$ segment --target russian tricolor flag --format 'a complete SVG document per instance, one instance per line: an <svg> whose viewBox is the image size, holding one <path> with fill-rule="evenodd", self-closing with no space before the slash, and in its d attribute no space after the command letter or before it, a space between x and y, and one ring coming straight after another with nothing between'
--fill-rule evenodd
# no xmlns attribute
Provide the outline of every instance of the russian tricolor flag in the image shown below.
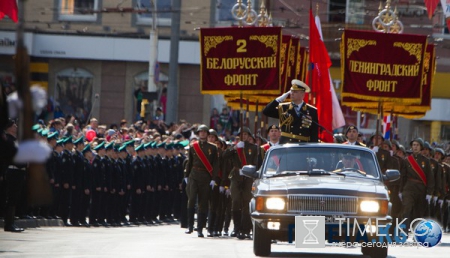
<svg viewBox="0 0 450 258"><path fill-rule="evenodd" d="M391 117L390 115L388 116L384 116L383 119L383 131L384 139L390 139L391 129Z"/></svg>

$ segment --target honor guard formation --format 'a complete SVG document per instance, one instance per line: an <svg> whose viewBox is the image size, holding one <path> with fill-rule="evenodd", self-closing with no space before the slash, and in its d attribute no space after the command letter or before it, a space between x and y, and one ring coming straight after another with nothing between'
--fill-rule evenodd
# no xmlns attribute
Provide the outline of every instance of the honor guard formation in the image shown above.
<svg viewBox="0 0 450 258"><path fill-rule="evenodd" d="M254 135L248 127L240 126L236 115L224 108L220 114L216 109L212 113L210 126L182 121L168 125L158 119L147 124L143 120L132 123L122 120L119 125L105 126L92 117L85 126L81 126L74 116L62 117L50 120L46 125L42 119L32 127L36 139L52 148L51 156L46 160L45 167L51 188L53 201L51 205L31 207L26 203L27 165L12 159L17 151L17 126L20 121L2 118L0 193L0 216L4 218L4 231L23 232L14 222L16 217L31 219L36 218L61 219L66 226L107 227L177 223L189 234L195 232L200 237L217 237L224 236L252 239L252 225L249 210L253 180L240 174L243 165L260 166L265 153L273 146L286 143L318 142L319 121L316 108L304 102L303 97L311 90L303 81L293 80L290 91L275 99L264 108L263 113L267 116L279 119L279 123L266 127L267 139ZM445 230L449 230L450 176L450 156L446 150L431 145L420 138L414 139L406 147L394 140L385 140L381 135L373 135L367 143L363 143L357 127L350 124L342 134L335 135L335 143L366 146L375 152L382 171L397 169L401 174L401 179L387 184L392 205L392 218L410 219L431 217L442 224ZM338 165L344 167L360 167L356 157L347 154ZM291 101L285 101L290 96Z"/></svg>

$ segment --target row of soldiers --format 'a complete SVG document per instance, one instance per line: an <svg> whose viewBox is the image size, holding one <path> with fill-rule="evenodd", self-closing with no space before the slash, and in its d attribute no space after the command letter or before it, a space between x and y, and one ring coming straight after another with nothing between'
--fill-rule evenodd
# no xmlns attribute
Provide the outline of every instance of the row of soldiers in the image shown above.
<svg viewBox="0 0 450 258"><path fill-rule="evenodd" d="M370 140L371 144L370 148L375 151L383 174L389 169L395 169L400 171L401 176L400 180L386 183L389 191L392 208L391 214L393 218L405 219L409 229L410 222L417 218L430 218L440 222L445 231L450 228L449 222L450 196L449 185L450 187L450 165L445 161L448 156L442 148L432 148L429 143L420 138L416 138L410 142L411 149L407 151L398 141L392 140L384 140L381 134L371 136ZM354 126L349 126L344 135L349 139L343 144L348 144L363 145L357 140L358 134L358 129Z"/></svg>
<svg viewBox="0 0 450 258"><path fill-rule="evenodd" d="M86 144L83 137L73 140L72 136L58 139L58 132L47 134L38 134L53 148L53 152L47 163L47 171L53 193L53 204L47 209L43 209L43 215L50 218L60 217L65 225L104 226L116 226L133 224L151 224L163 222L172 222L181 216L183 198L186 199L182 193L183 163L185 159L184 148L188 143L184 141L173 143L152 141L145 143L135 144L134 140L122 143L102 141L95 144L91 143Z"/></svg>

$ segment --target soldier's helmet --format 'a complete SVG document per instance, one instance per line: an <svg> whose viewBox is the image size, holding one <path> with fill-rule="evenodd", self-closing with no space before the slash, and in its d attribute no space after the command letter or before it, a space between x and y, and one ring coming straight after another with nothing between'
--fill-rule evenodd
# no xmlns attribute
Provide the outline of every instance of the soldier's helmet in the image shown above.
<svg viewBox="0 0 450 258"><path fill-rule="evenodd" d="M242 132L245 132L249 134L250 136L252 134L249 128L247 127L241 127L240 129L239 127L238 134L242 133L241 132L242 129Z"/></svg>
<svg viewBox="0 0 450 258"><path fill-rule="evenodd" d="M445 156L445 151L441 148L437 148L436 147L435 152L441 153L444 158Z"/></svg>
<svg viewBox="0 0 450 258"><path fill-rule="evenodd" d="M197 132L204 131L208 132L209 134L209 130L208 126L207 126L203 124L201 125L199 125L197 129Z"/></svg>
<svg viewBox="0 0 450 258"><path fill-rule="evenodd" d="M392 146L391 141L387 140L384 140L382 144L387 144L385 145L389 146L390 149L392 149Z"/></svg>
<svg viewBox="0 0 450 258"><path fill-rule="evenodd" d="M422 149L424 148L424 141L423 139L419 137L420 138L417 138L413 140L410 142L410 146L412 146L412 143L415 142L419 143L420 144Z"/></svg>
<svg viewBox="0 0 450 258"><path fill-rule="evenodd" d="M425 141L423 145L423 148L427 149L432 150L432 148L429 142L427 141Z"/></svg>
<svg viewBox="0 0 450 258"><path fill-rule="evenodd" d="M217 137L217 140L219 138L218 133L217 134L216 130L212 129L209 129L209 135L213 135Z"/></svg>

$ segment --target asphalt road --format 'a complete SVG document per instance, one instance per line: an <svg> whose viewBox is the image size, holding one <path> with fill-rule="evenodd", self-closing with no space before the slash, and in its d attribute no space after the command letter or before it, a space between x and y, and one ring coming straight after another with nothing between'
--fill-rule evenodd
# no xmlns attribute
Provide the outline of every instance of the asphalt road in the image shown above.
<svg viewBox="0 0 450 258"><path fill-rule="evenodd" d="M239 240L235 238L224 237L208 238L198 238L196 233L189 235L184 234L184 229L172 224L173 225L141 226L111 228L51 227L31 228L22 233L12 233L0 231L0 257L117 257L221 257L225 258L236 257L254 257L252 244L252 240ZM273 244L271 257L325 257L334 258L365 257L361 253L359 248L348 248L328 246L324 249L297 249L294 244L282 242ZM446 233L441 240L441 244L432 248L418 247L395 247L389 249L389 257L405 257L409 258L420 257L450 257L450 234Z"/></svg>

